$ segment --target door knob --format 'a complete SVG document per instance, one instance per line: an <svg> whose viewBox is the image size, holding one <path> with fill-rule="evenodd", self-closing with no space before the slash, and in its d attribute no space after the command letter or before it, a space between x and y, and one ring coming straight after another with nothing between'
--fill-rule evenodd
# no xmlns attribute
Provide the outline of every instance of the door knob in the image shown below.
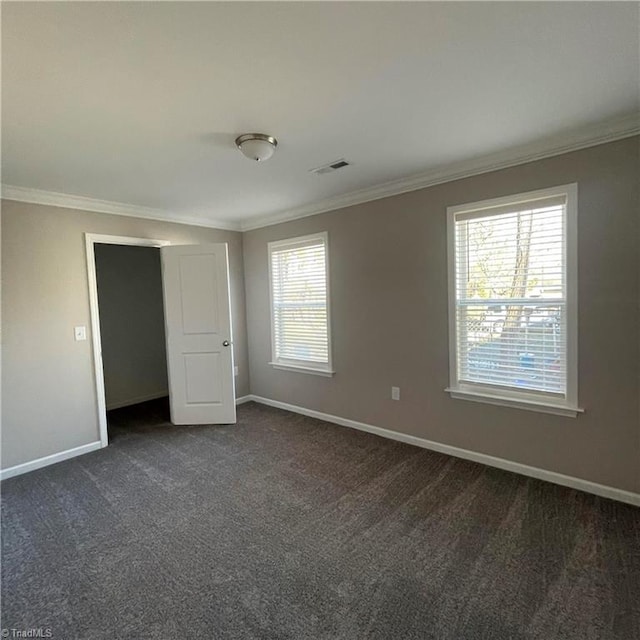
<svg viewBox="0 0 640 640"><path fill-rule="evenodd" d="M230 343L229 342L228 340L224 340L222 344L224 347L228 347Z"/></svg>

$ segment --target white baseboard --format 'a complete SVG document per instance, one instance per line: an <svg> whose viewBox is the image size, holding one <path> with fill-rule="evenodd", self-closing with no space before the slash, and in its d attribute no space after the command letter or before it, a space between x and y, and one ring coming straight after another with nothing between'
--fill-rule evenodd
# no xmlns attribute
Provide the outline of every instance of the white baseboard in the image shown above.
<svg viewBox="0 0 640 640"><path fill-rule="evenodd" d="M579 490L633 505L640 506L640 494L604 485L500 458L436 442L375 426L266 398L254 395L244 396L256 402L315 418L342 426L348 427L367 432L386 438L391 439L478 463Z"/></svg>
<svg viewBox="0 0 640 640"><path fill-rule="evenodd" d="M250 395L244 395L246 396L237 397L235 401L235 405L240 405L253 400L253 397Z"/></svg>
<svg viewBox="0 0 640 640"><path fill-rule="evenodd" d="M125 407L169 396L169 390L165 390L163 391L136 397L126 400L113 403L108 403L106 407L107 411L108 411Z"/></svg>
<svg viewBox="0 0 640 640"><path fill-rule="evenodd" d="M98 441L87 444L27 462L4 469L0 471L0 480L4 480L19 475L47 466L75 457L100 449L102 445L100 441Z"/></svg>

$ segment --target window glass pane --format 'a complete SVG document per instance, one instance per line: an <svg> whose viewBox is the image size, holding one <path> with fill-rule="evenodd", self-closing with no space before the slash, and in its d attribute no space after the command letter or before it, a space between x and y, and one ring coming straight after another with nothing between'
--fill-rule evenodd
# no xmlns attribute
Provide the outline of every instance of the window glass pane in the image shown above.
<svg viewBox="0 0 640 640"><path fill-rule="evenodd" d="M458 349L458 371L460 380L563 394L565 390L565 362L566 342L563 329L564 323L564 306L508 305L478 305L460 307L457 319L459 340Z"/></svg>
<svg viewBox="0 0 640 640"><path fill-rule="evenodd" d="M559 204L536 208L521 205L517 210L509 211L502 207L500 213L461 218L455 222L455 275L457 354L458 380L465 382L558 394L566 393L566 304L564 227L566 206Z"/></svg>
<svg viewBox="0 0 640 640"><path fill-rule="evenodd" d="M329 360L326 277L326 245L323 238L316 238L312 241L306 240L299 243L290 240L280 248L276 243L271 249L272 303L273 314L272 324L274 347L274 357L276 361L300 361L308 363L328 364Z"/></svg>

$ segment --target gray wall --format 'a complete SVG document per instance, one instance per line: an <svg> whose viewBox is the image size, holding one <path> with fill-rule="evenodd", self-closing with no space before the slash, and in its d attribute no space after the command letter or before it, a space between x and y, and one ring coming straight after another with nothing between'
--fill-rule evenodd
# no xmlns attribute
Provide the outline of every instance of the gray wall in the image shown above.
<svg viewBox="0 0 640 640"><path fill-rule="evenodd" d="M168 394L168 388L160 250L156 248L107 244L95 244L96 275L98 292L101 344L107 409L134 404L150 398Z"/></svg>
<svg viewBox="0 0 640 640"><path fill-rule="evenodd" d="M90 329L90 316L84 232L130 236L167 240L177 244L228 242L229 250L235 361L239 367L236 392L239 397L249 392L241 233L8 201L2 201L2 308L3 312L2 381L2 469L99 440L98 422ZM74 325L87 325L88 341L75 343L73 333Z"/></svg>
<svg viewBox="0 0 640 640"><path fill-rule="evenodd" d="M245 233L243 238L248 319L251 389L253 394L631 491L640 491L639 346L639 214L638 177L640 173L638 138L633 138ZM575 419L451 399L443 390L448 384L446 207L573 182L579 184L579 400L587 412ZM267 255L267 241L324 231L329 232L334 378L328 378L272 369L267 363L271 358ZM401 387L401 402L390 400L390 386Z"/></svg>

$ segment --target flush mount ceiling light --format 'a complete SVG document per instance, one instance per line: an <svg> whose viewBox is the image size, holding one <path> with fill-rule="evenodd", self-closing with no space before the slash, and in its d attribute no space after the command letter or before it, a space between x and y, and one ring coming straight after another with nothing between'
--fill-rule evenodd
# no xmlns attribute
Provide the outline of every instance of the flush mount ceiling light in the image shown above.
<svg viewBox="0 0 640 640"><path fill-rule="evenodd" d="M265 134L257 133L249 133L238 136L235 141L237 148L248 158L260 162L268 160L274 153L278 143L274 137Z"/></svg>

